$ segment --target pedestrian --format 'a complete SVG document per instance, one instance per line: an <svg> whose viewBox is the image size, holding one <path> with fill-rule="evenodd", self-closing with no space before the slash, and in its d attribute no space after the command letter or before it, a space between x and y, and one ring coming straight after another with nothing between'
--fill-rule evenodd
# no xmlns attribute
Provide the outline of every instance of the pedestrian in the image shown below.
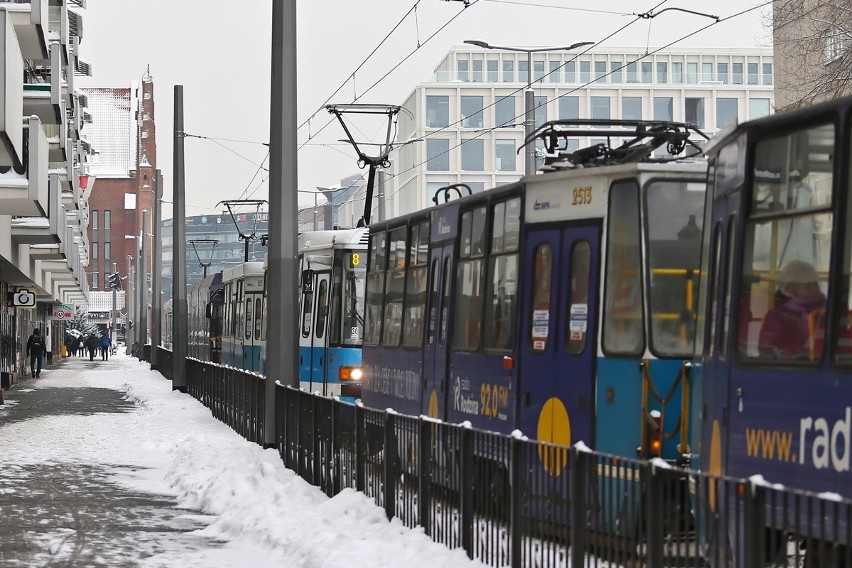
<svg viewBox="0 0 852 568"><path fill-rule="evenodd" d="M109 352L111 344L111 339L108 333L104 333L101 339L100 343L102 360L108 360Z"/></svg>
<svg viewBox="0 0 852 568"><path fill-rule="evenodd" d="M90 361L93 361L95 354L99 347L100 343L97 337L94 333L91 333L88 338L86 342L86 347L88 348L89 352Z"/></svg>
<svg viewBox="0 0 852 568"><path fill-rule="evenodd" d="M41 335L40 331L37 327L28 339L26 349L26 353L30 360L31 376L35 378L40 376L45 348L44 340Z"/></svg>
<svg viewBox="0 0 852 568"><path fill-rule="evenodd" d="M80 336L76 338L75 345L77 353L80 357L84 356L85 348L84 336L80 334Z"/></svg>

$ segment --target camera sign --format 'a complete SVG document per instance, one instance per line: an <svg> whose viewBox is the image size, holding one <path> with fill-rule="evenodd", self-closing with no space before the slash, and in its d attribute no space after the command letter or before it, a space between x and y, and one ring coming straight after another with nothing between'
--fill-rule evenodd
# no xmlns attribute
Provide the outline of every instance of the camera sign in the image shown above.
<svg viewBox="0 0 852 568"><path fill-rule="evenodd" d="M28 308L36 307L36 295L34 291L26 288L18 288L13 295L13 306L17 307Z"/></svg>

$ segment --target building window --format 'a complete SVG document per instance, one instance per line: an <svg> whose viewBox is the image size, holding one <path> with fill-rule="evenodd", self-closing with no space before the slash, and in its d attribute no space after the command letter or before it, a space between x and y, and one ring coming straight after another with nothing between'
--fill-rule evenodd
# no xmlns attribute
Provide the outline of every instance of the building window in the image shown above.
<svg viewBox="0 0 852 568"><path fill-rule="evenodd" d="M536 82L541 81L544 75L545 63L544 61L533 61L533 81Z"/></svg>
<svg viewBox="0 0 852 568"><path fill-rule="evenodd" d="M535 127L537 128L544 124L547 120L547 109L548 97L544 96L535 96L534 101L534 106L535 108L534 113Z"/></svg>
<svg viewBox="0 0 852 568"><path fill-rule="evenodd" d="M668 83L668 66L667 62L657 62L657 83L664 84Z"/></svg>
<svg viewBox="0 0 852 568"><path fill-rule="evenodd" d="M457 62L458 80L466 82L469 81L469 61L466 59L459 59Z"/></svg>
<svg viewBox="0 0 852 568"><path fill-rule="evenodd" d="M505 82L515 82L514 65L514 61L510 60L503 60L502 65L503 70L502 81Z"/></svg>
<svg viewBox="0 0 852 568"><path fill-rule="evenodd" d="M728 63L717 63L717 80L725 84L729 84L728 71Z"/></svg>
<svg viewBox="0 0 852 568"><path fill-rule="evenodd" d="M737 110L737 99L733 98L717 98L716 103L716 128L720 129L731 123L736 121L738 117Z"/></svg>
<svg viewBox="0 0 852 568"><path fill-rule="evenodd" d="M770 115L770 99L766 98L753 98L749 100L749 120L760 118Z"/></svg>
<svg viewBox="0 0 852 568"><path fill-rule="evenodd" d="M595 78L595 82L605 82L606 78L606 61L594 61Z"/></svg>
<svg viewBox="0 0 852 568"><path fill-rule="evenodd" d="M591 61L580 61L580 82L585 84L591 82Z"/></svg>
<svg viewBox="0 0 852 568"><path fill-rule="evenodd" d="M648 84L652 83L652 62L641 62L641 75L642 73L641 82Z"/></svg>
<svg viewBox="0 0 852 568"><path fill-rule="evenodd" d="M461 96L461 114L462 122L461 126L465 128L481 128L483 125L483 97L479 96Z"/></svg>
<svg viewBox="0 0 852 568"><path fill-rule="evenodd" d="M483 82L483 61L476 59L472 61L472 78L473 82Z"/></svg>
<svg viewBox="0 0 852 568"><path fill-rule="evenodd" d="M685 98L685 122L689 124L694 124L697 128L702 129L705 127L705 123L704 98Z"/></svg>
<svg viewBox="0 0 852 568"><path fill-rule="evenodd" d="M669 121L673 121L673 97L654 97L654 120Z"/></svg>
<svg viewBox="0 0 852 568"><path fill-rule="evenodd" d="M773 65L770 63L763 63L762 67L763 71L763 85L773 85Z"/></svg>
<svg viewBox="0 0 852 568"><path fill-rule="evenodd" d="M698 63L687 63L687 84L698 84Z"/></svg>
<svg viewBox="0 0 852 568"><path fill-rule="evenodd" d="M426 126L435 128L438 127L447 127L449 123L449 97L445 95L426 95Z"/></svg>
<svg viewBox="0 0 852 568"><path fill-rule="evenodd" d="M559 112L558 119L579 119L579 97L575 96L564 96L559 98L559 102L558 106Z"/></svg>
<svg viewBox="0 0 852 568"><path fill-rule="evenodd" d="M623 63L618 60L614 60L610 62L610 83L624 83L623 74Z"/></svg>
<svg viewBox="0 0 852 568"><path fill-rule="evenodd" d="M610 119L610 97L604 96L591 96L591 119Z"/></svg>
<svg viewBox="0 0 852 568"><path fill-rule="evenodd" d="M487 70L488 82L494 83L498 81L498 60L487 60Z"/></svg>
<svg viewBox="0 0 852 568"><path fill-rule="evenodd" d="M743 84L743 63L732 63L732 80L733 84Z"/></svg>
<svg viewBox="0 0 852 568"><path fill-rule="evenodd" d="M99 288L99 273L95 271L93 272L92 273L92 289L96 290L97 289Z"/></svg>
<svg viewBox="0 0 852 568"><path fill-rule="evenodd" d="M622 97L622 118L626 120L642 120L642 97Z"/></svg>
<svg viewBox="0 0 852 568"><path fill-rule="evenodd" d="M513 125L516 119L515 104L515 96L506 96L506 97L498 99L495 104L495 119L496 126Z"/></svg>
<svg viewBox="0 0 852 568"><path fill-rule="evenodd" d="M558 83L560 79L560 70L561 64L557 61L551 61L549 64L549 70L548 79L550 83Z"/></svg>
<svg viewBox="0 0 852 568"><path fill-rule="evenodd" d="M427 139L427 143L426 147L427 151L427 171L449 171L450 167L449 152L449 139Z"/></svg>
<svg viewBox="0 0 852 568"><path fill-rule="evenodd" d="M98 230L99 228L99 223L98 221L99 217L99 213L97 210L93 210L91 216L91 225L93 230Z"/></svg>
<svg viewBox="0 0 852 568"><path fill-rule="evenodd" d="M713 68L712 63L702 63L702 82L713 82Z"/></svg>
<svg viewBox="0 0 852 568"><path fill-rule="evenodd" d="M497 139L495 142L495 150L496 170L505 172L507 171L511 172L516 170L516 153L515 140L509 139Z"/></svg>
<svg viewBox="0 0 852 568"><path fill-rule="evenodd" d="M576 80L576 61L570 61L565 63L564 69L565 75L565 83L574 83Z"/></svg>
<svg viewBox="0 0 852 568"><path fill-rule="evenodd" d="M683 64L679 62L672 62L672 83L679 84L683 84Z"/></svg>
<svg viewBox="0 0 852 568"><path fill-rule="evenodd" d="M519 75L518 80L521 82L527 82L529 77L529 73L528 69L529 69L527 60L518 61L518 69Z"/></svg>
<svg viewBox="0 0 852 568"><path fill-rule="evenodd" d="M108 272L111 268L111 242L104 242L104 270Z"/></svg>
<svg viewBox="0 0 852 568"><path fill-rule="evenodd" d="M482 139L469 139L462 141L461 148L461 170L466 171L484 171L484 143Z"/></svg>
<svg viewBox="0 0 852 568"><path fill-rule="evenodd" d="M479 182L469 181L465 182L470 188L472 194L484 192L485 188L485 182Z"/></svg>
<svg viewBox="0 0 852 568"><path fill-rule="evenodd" d="M750 85L754 85L759 84L759 67L758 63L747 63L747 83Z"/></svg>
<svg viewBox="0 0 852 568"><path fill-rule="evenodd" d="M626 69L626 83L638 83L637 66L636 62L632 62L627 64Z"/></svg>

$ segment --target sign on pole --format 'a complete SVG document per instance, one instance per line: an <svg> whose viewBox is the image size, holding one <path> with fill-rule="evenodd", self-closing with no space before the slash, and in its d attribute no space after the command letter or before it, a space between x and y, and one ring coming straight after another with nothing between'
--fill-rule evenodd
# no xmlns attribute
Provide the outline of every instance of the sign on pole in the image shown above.
<svg viewBox="0 0 852 568"><path fill-rule="evenodd" d="M66 305L60 303L56 303L53 307L52 314L50 319L60 321L67 321L73 319L73 309Z"/></svg>

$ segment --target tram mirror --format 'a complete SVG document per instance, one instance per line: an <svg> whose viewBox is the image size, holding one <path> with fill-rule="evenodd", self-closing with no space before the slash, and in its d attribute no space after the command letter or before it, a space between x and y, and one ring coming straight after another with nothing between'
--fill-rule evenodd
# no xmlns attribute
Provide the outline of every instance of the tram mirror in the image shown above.
<svg viewBox="0 0 852 568"><path fill-rule="evenodd" d="M303 294L307 294L312 292L313 270L308 269L302 271L302 286L301 284Z"/></svg>

